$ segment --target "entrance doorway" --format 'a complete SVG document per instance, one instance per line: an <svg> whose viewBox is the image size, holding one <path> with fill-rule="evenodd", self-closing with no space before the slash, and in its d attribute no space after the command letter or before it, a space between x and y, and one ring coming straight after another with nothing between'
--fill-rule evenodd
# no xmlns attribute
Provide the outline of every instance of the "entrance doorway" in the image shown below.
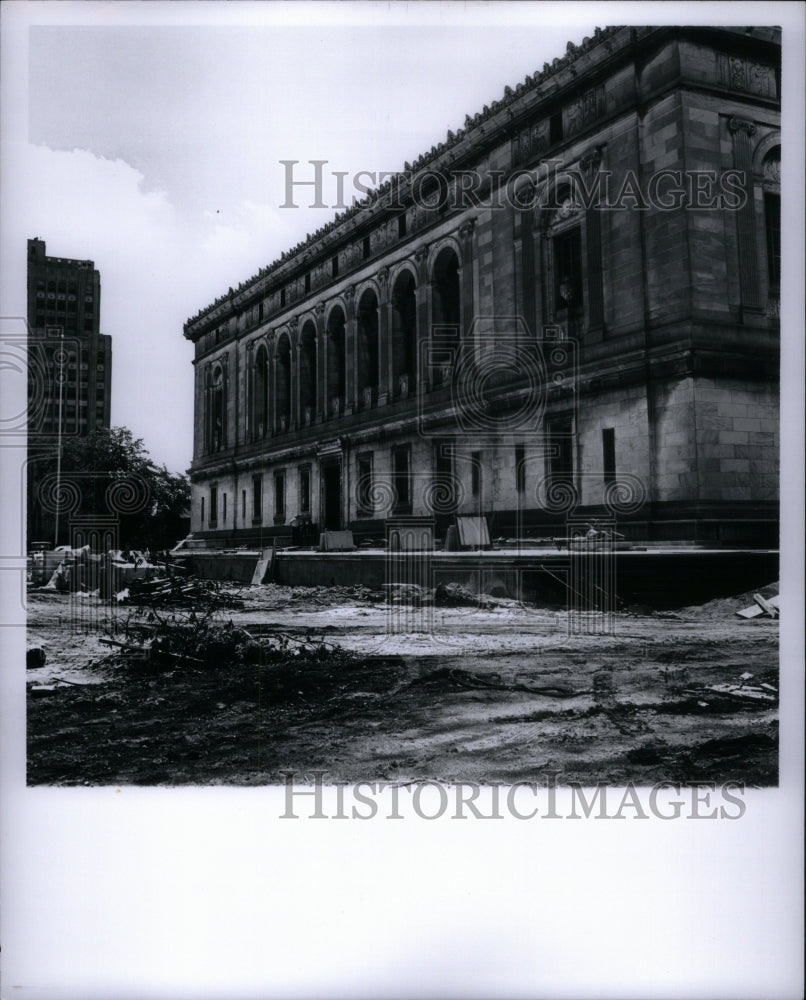
<svg viewBox="0 0 806 1000"><path fill-rule="evenodd" d="M323 496L324 526L325 530L341 530L342 525L341 464L334 463L322 466L321 471Z"/></svg>

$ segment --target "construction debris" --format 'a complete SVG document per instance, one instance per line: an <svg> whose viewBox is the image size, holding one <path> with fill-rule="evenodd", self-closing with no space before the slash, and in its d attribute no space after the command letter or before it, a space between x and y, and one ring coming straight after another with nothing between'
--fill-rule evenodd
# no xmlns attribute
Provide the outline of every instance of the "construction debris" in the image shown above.
<svg viewBox="0 0 806 1000"><path fill-rule="evenodd" d="M736 615L744 619L748 619L765 616L775 619L779 618L779 596L775 595L767 599L758 593L754 593L753 598L754 604L747 608L736 612Z"/></svg>

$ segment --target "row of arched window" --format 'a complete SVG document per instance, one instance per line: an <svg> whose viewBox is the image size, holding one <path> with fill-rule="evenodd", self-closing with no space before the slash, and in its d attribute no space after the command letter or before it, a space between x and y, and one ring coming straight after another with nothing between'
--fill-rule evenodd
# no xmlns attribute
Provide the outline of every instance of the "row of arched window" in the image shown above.
<svg viewBox="0 0 806 1000"><path fill-rule="evenodd" d="M382 388L388 400L405 398L416 392L418 380L418 343L424 336L423 325L439 326L441 338L453 336L458 343L461 319L460 260L454 245L447 245L437 254L431 270L429 314L421 312L416 273L413 267L404 267L393 281L388 298L388 324L376 287L367 287L358 295L352 321L342 300L329 309L321 336L312 317L303 320L297 338L282 327L272 344L261 338L247 350L246 394L247 438L254 441L323 419L335 419L354 407L360 409L377 405ZM226 365L219 361L207 370L205 444L207 452L227 448L226 416L227 378Z"/></svg>

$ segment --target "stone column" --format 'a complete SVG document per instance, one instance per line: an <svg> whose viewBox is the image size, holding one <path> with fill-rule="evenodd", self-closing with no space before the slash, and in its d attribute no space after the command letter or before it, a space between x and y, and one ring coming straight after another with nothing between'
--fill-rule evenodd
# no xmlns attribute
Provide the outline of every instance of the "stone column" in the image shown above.
<svg viewBox="0 0 806 1000"><path fill-rule="evenodd" d="M430 373L427 354L427 345L430 340L430 300L427 270L428 248L421 245L414 254L417 273L417 283L415 291L416 307L416 323L417 327L416 346L417 381L418 392L428 390L430 382Z"/></svg>
<svg viewBox="0 0 806 1000"><path fill-rule="evenodd" d="M325 306L324 302L318 302L315 308L316 334L316 370L315 374L316 386L316 410L314 418L316 423L322 423L328 411L329 403L327 396L327 382L326 355L324 322Z"/></svg>
<svg viewBox="0 0 806 1000"><path fill-rule="evenodd" d="M471 218L465 221L459 229L462 247L462 262L459 272L461 303L461 313L462 325L460 331L460 340L465 343L473 326L474 314L473 277L474 243L473 236L475 225L475 219Z"/></svg>
<svg viewBox="0 0 806 1000"><path fill-rule="evenodd" d="M300 418L299 395L299 316L293 316L288 324L291 334L291 352L288 367L288 391L291 397L291 416L289 420L289 430L300 426L302 422Z"/></svg>
<svg viewBox="0 0 806 1000"><path fill-rule="evenodd" d="M355 286L350 286L344 291L344 296L347 313L345 320L345 402L344 415L351 415L357 407L357 374L356 370L357 360L356 339L357 335L355 309Z"/></svg>
<svg viewBox="0 0 806 1000"><path fill-rule="evenodd" d="M222 451L228 447L229 433L229 400L230 396L229 377L229 353L225 352L221 357L222 373L222 420L221 439Z"/></svg>
<svg viewBox="0 0 806 1000"><path fill-rule="evenodd" d="M253 441L254 395L254 383L255 379L254 364L254 342L249 342L246 347L245 382L244 405L245 409L243 423L245 430L245 439L247 443Z"/></svg>
<svg viewBox="0 0 806 1000"><path fill-rule="evenodd" d="M602 253L601 246L601 214L598 208L591 206L585 210L586 263L587 275L587 293L588 333L592 341L601 339L604 325ZM591 190L602 159L602 151L598 148L581 158L580 165L587 190Z"/></svg>
<svg viewBox="0 0 806 1000"><path fill-rule="evenodd" d="M744 204L736 213L741 300L743 307L752 310L761 310L762 305L760 289L756 235L756 224L752 174L752 152L751 139L758 129L752 122L733 116L729 121L728 127L733 139L735 168L744 172L746 200Z"/></svg>
<svg viewBox="0 0 806 1000"><path fill-rule="evenodd" d="M378 406L386 405L389 397L389 388L392 384L391 377L391 308L389 300L389 289L388 285L389 273L388 269L384 268L377 273L379 289L378 317Z"/></svg>

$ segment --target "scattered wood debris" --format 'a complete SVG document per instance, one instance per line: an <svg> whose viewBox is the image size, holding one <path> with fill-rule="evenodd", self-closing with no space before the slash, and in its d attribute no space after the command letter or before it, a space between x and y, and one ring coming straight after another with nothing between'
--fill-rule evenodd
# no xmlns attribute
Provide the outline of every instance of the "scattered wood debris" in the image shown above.
<svg viewBox="0 0 806 1000"><path fill-rule="evenodd" d="M750 619L764 616L776 619L779 617L779 595L775 595L767 599L757 592L753 596L754 604L747 608L736 612L736 616L746 619Z"/></svg>

